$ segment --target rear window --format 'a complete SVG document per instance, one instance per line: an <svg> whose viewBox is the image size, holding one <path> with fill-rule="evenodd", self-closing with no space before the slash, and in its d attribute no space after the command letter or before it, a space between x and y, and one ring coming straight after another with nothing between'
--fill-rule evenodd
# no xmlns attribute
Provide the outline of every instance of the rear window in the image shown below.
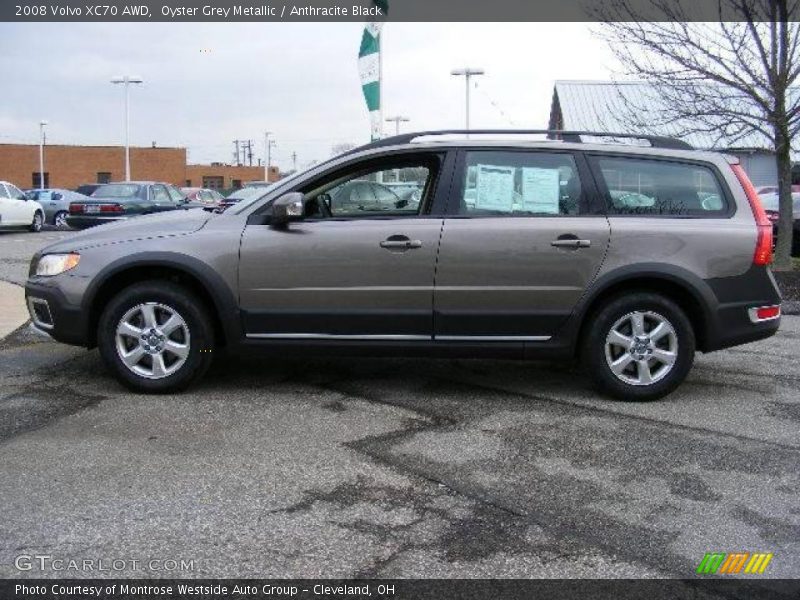
<svg viewBox="0 0 800 600"><path fill-rule="evenodd" d="M102 185L93 192L92 196L104 198L125 198L137 196L141 187L141 186L133 184L110 184L106 185Z"/></svg>
<svg viewBox="0 0 800 600"><path fill-rule="evenodd" d="M630 215L705 216L718 216L728 213L727 201L712 170L707 167L693 164L643 159L597 157L596 163L606 187L609 214Z"/></svg>

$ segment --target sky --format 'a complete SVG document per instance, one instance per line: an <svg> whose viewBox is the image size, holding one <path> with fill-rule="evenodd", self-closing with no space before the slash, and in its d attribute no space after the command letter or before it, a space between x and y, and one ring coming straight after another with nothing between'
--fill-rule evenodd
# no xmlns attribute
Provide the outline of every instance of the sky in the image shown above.
<svg viewBox="0 0 800 600"><path fill-rule="evenodd" d="M123 143L124 128L123 89L110 83L111 76L125 74L140 75L145 83L131 88L131 145L186 146L190 163L232 162L234 139L253 140L255 158L264 158L264 131L271 131L276 143L272 163L291 170L293 152L299 169L330 156L333 144L369 142L369 119L360 87L357 58L363 23L80 23L4 23L0 25L0 80L4 82L0 103L0 143L38 143L40 120L46 119L48 143L114 145ZM383 116L402 115L411 118L402 131L464 127L465 79L450 76L451 69L466 66L484 68L486 75L477 79L471 94L471 127L544 128L547 124L555 79L609 79L619 68L607 44L596 35L598 24L578 23L389 23L383 29ZM385 123L385 133L394 133L394 124Z"/></svg>

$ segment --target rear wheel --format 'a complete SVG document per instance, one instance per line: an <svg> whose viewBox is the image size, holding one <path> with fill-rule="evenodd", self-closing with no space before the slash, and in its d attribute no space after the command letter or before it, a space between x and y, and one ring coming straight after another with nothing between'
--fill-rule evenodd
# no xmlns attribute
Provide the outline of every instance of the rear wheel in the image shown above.
<svg viewBox="0 0 800 600"><path fill-rule="evenodd" d="M192 294L180 286L167 281L150 281L128 287L111 300L100 317L98 328L98 344L101 356L108 367L123 384L135 391L161 393L183 390L201 377L211 363L214 340L213 331L206 307Z"/></svg>
<svg viewBox="0 0 800 600"><path fill-rule="evenodd" d="M64 229L68 227L67 221L68 211L60 211L55 214L53 219L53 223L55 227L60 229Z"/></svg>
<svg viewBox="0 0 800 600"><path fill-rule="evenodd" d="M32 222L30 226L30 231L37 233L41 231L43 226L44 221L44 217L41 211L38 210L34 213Z"/></svg>
<svg viewBox="0 0 800 600"><path fill-rule="evenodd" d="M695 336L690 322L682 309L666 297L654 293L634 292L612 298L594 316L585 340L583 357L593 379L600 390L622 400L645 401L658 399L674 391L686 377L693 363L695 348Z"/></svg>

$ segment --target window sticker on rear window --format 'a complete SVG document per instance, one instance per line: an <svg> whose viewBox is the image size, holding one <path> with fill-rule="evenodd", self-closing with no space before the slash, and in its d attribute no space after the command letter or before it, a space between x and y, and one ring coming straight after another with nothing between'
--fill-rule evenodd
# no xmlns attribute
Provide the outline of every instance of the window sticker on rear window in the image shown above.
<svg viewBox="0 0 800 600"><path fill-rule="evenodd" d="M476 192L475 206L479 209L509 212L513 211L514 189L514 179L515 171L514 167L478 164L477 169Z"/></svg>
<svg viewBox="0 0 800 600"><path fill-rule="evenodd" d="M535 167L522 167L522 210L533 213L554 214L559 214L560 178L559 170Z"/></svg>

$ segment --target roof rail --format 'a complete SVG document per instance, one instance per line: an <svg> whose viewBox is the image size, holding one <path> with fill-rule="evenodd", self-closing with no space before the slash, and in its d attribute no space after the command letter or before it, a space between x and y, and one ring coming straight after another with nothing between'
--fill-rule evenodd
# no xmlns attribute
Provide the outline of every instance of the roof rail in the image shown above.
<svg viewBox="0 0 800 600"><path fill-rule="evenodd" d="M647 140L652 148L657 148L687 150L694 150L693 146L681 140L674 138L641 134L605 132L555 130L543 129L522 129L518 130L498 129L475 129L469 130L457 129L451 130L437 130L414 132L392 136L378 140L351 150L350 153L362 150L409 143L420 137L450 135L517 135L546 134L551 139L558 139L572 143L583 143L581 136L587 136L609 138L636 139Z"/></svg>

